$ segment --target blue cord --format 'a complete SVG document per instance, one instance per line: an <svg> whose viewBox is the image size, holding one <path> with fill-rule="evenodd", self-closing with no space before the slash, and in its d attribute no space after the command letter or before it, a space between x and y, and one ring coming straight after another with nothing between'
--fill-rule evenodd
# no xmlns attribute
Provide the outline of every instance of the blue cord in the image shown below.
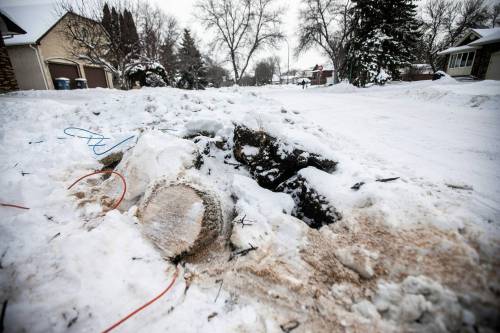
<svg viewBox="0 0 500 333"><path fill-rule="evenodd" d="M106 137L101 134L97 133L84 129L76 127L68 127L64 129L64 133L69 136L83 139L87 139L87 145L92 148L95 155L102 155L107 153L127 141L135 137L136 136L131 136L121 141L110 148L102 152L97 152L95 147L103 147L107 145L103 142L106 140L110 140L111 138ZM76 134L71 132L76 129ZM83 132L88 134L79 134ZM93 140L96 140L96 143L93 143Z"/></svg>

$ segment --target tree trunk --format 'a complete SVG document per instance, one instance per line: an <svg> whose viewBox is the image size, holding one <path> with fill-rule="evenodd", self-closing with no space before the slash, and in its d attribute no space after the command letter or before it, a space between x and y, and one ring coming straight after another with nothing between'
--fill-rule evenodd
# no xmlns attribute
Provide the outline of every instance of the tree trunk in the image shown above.
<svg viewBox="0 0 500 333"><path fill-rule="evenodd" d="M236 63L235 55L234 51L231 51L231 59L233 68L235 84L239 84L241 78L238 75L238 71Z"/></svg>
<svg viewBox="0 0 500 333"><path fill-rule="evenodd" d="M338 84L340 82L339 80L339 76L337 66L335 66L334 73L334 84Z"/></svg>

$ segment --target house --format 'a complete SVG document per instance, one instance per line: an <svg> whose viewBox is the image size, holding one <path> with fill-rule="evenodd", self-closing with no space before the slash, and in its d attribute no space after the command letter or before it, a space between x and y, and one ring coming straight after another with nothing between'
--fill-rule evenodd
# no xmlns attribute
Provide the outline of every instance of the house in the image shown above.
<svg viewBox="0 0 500 333"><path fill-rule="evenodd" d="M271 82L271 84L276 85L282 84L281 83L281 79L280 75L274 74L273 74Z"/></svg>
<svg viewBox="0 0 500 333"><path fill-rule="evenodd" d="M11 38L4 40L6 45L19 88L23 90L32 89L42 90L47 89L54 89L54 79L62 77L70 79L70 87L75 89L77 79L86 79L89 88L100 87L113 87L111 73L104 68L91 63L81 57L75 57L74 47L72 42L64 32L64 28L71 15L77 14L67 13L61 16L56 15L53 6L49 4L32 5L18 5L0 8L26 30L26 35L15 35Z"/></svg>
<svg viewBox="0 0 500 333"><path fill-rule="evenodd" d="M445 71L450 75L456 77L472 77L477 79L500 80L500 28L490 28L488 29L470 29L466 35L454 46L438 53L440 55L445 55L447 58Z"/></svg>
<svg viewBox="0 0 500 333"><path fill-rule="evenodd" d="M333 78L334 71L333 67L324 67L320 65L315 65L312 71L311 72L311 77L309 77L312 85L333 84L333 82L334 76Z"/></svg>
<svg viewBox="0 0 500 333"><path fill-rule="evenodd" d="M6 14L0 11L0 80L0 93L14 91L19 89L18 85L9 55L6 47L3 39L11 38L15 35L26 34L26 32L20 27Z"/></svg>

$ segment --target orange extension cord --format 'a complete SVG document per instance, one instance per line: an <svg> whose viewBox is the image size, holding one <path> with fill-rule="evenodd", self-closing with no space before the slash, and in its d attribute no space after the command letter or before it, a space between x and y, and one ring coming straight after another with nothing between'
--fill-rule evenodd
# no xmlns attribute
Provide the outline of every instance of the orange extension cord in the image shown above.
<svg viewBox="0 0 500 333"><path fill-rule="evenodd" d="M176 266L176 270L172 279L170 283L165 290L164 290L158 295L140 307L133 311L123 318L102 332L103 333L107 333L114 329L133 316L165 295L171 288L174 284L177 278L179 272L179 268L177 267Z"/></svg>
<svg viewBox="0 0 500 333"><path fill-rule="evenodd" d="M154 298L135 310L130 313L126 316L102 332L106 333L111 331L139 312L153 303L159 299L167 293L171 289L175 282L177 278L179 270L177 266L173 278L167 288ZM119 173L112 170L104 170L100 171L97 171L83 176L78 179L72 184L68 188L68 190L72 188L75 184L88 177L98 174L114 174L120 177L122 181L124 186L122 194L118 201L112 209L116 209L122 201L126 192L126 182L124 177Z"/></svg>
<svg viewBox="0 0 500 333"><path fill-rule="evenodd" d="M78 179L68 187L68 191L70 189L76 184L82 180L88 177L98 174L114 174L120 177L122 181L124 187L122 193L122 194L118 201L114 206L112 209L116 209L119 206L123 199L125 195L127 187L125 179L121 174L115 171L111 170L104 170L100 171L96 171L92 173L83 176Z"/></svg>
<svg viewBox="0 0 500 333"><path fill-rule="evenodd" d="M111 331L123 323L127 320L141 311L150 305L155 302L163 296L171 289L175 282L178 276L179 270L176 266L176 270L172 279L167 288L154 298L149 301L140 307L133 311L123 318L102 332L106 333ZM112 209L116 209L120 204L125 196L127 185L124 177L119 173L112 170L104 170L100 171L97 171L83 176L78 179L69 186L68 190L82 180L88 177L98 174L114 174L120 177L122 181L123 185L123 191L119 199ZM12 204L0 203L1 206L8 207L12 207L16 208L29 210L30 208Z"/></svg>
<svg viewBox="0 0 500 333"><path fill-rule="evenodd" d="M29 210L30 208L18 205L12 204L0 203L0 205L6 207L10 207L22 209Z"/></svg>
<svg viewBox="0 0 500 333"><path fill-rule="evenodd" d="M127 186L126 183L125 178L120 174L119 173L112 170L103 170L101 171L97 171L86 175L81 177L68 187L68 191L70 189L76 184L82 180L88 177L98 174L114 174L118 175L121 179L124 186L122 194L117 203L116 203L112 209L115 209L119 206L123 199L125 195ZM30 208L14 204L0 203L0 206L7 207L29 210Z"/></svg>

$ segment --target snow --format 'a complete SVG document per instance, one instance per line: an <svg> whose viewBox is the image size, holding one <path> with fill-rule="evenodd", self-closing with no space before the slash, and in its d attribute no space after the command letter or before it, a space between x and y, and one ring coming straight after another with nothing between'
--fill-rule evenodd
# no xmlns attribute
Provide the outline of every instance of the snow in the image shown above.
<svg viewBox="0 0 500 333"><path fill-rule="evenodd" d="M433 82L394 83L362 89L343 83L329 87L312 87L304 90L299 86L247 88L236 87L190 91L168 88L146 88L128 91L93 89L66 91L24 91L0 96L0 156L1 160L0 201L28 206L30 210L0 207L0 300L9 299L5 320L6 331L101 331L165 289L175 270L142 229L137 214L139 204L158 183L182 182L208 189L219 201L232 248L221 246L204 261L186 262L171 292L119 327L124 331L226 332L239 331L282 331L279 326L297 319L303 331L339 331L349 326L354 331L367 331L374 327L382 331L455 331L457 323L471 326L494 314L499 301L491 290L499 287L487 268L496 267L500 240L500 82L460 82L445 78ZM282 153L297 148L339 162L336 172L328 173L310 166L297 173L343 214L343 220L316 230L291 215L296 204L290 195L262 188L231 155L231 143L236 123L268 133L279 140ZM125 198L118 210L106 211L103 201L119 196L123 187L115 175L106 180L96 177L83 181L69 191L65 189L77 178L102 167L85 138L65 136L63 129L76 126L110 138L103 150L134 134L134 138L110 151L124 153L117 170L128 180ZM204 209L198 202L187 210L186 217L195 221ZM244 146L243 154L256 157L256 147ZM482 301L490 312L474 306ZM400 178L386 183L377 180L394 177ZM251 252L233 255L250 247ZM363 182L358 191L350 187ZM200 155L204 164L195 166ZM394 250L396 240L404 244Z"/></svg>
<svg viewBox="0 0 500 333"><path fill-rule="evenodd" d="M439 55L445 55L449 54L463 52L474 51L478 48L474 46L470 46L470 44L467 45L459 46L455 47L451 47L437 53Z"/></svg>
<svg viewBox="0 0 500 333"><path fill-rule="evenodd" d="M493 28L489 29L474 29L474 31L478 32L483 36L477 40L470 43L467 45L475 46L484 45L494 43L500 41L500 28Z"/></svg>
<svg viewBox="0 0 500 333"><path fill-rule="evenodd" d="M258 154L259 150L257 147L253 147L251 146L245 145L242 150L242 153L247 156L254 156Z"/></svg>
<svg viewBox="0 0 500 333"><path fill-rule="evenodd" d="M175 180L180 172L185 169L192 166L193 162L193 152L197 149L195 145L189 141L183 140L169 134L156 130L151 130L142 134L137 143L138 149L134 149L128 150L125 154L118 170L121 173L127 175L127 191L125 197L125 204L129 200L136 198L146 191L149 185L154 181L161 178L167 181L171 181Z"/></svg>

